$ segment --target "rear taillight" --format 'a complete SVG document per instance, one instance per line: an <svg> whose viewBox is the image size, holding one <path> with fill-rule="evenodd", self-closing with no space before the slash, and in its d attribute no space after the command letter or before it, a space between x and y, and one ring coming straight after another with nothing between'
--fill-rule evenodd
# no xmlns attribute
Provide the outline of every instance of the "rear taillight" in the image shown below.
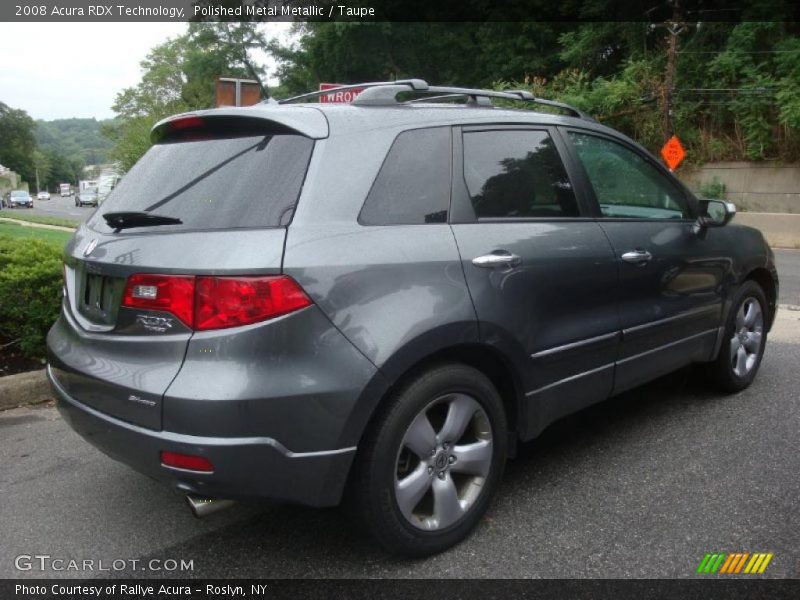
<svg viewBox="0 0 800 600"><path fill-rule="evenodd" d="M259 322L295 311L310 305L311 301L296 282L287 276L225 277L136 274L128 278L122 305L126 307L156 310L172 313L188 326L196 330L207 330L227 328Z"/></svg>
<svg viewBox="0 0 800 600"><path fill-rule="evenodd" d="M181 276L142 274L134 274L128 278L122 304L126 307L168 312L173 314L189 327L193 327L193 313L195 280L194 276Z"/></svg>

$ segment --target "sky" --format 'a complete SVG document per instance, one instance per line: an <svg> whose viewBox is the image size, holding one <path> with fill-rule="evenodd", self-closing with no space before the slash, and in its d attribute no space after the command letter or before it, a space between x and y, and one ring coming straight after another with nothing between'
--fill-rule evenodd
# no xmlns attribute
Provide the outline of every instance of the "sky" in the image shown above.
<svg viewBox="0 0 800 600"><path fill-rule="evenodd" d="M141 78L140 62L153 46L186 31L187 23L7 23L0 23L0 101L13 108L24 109L32 118L48 120L74 117L104 119L114 117L111 107L118 92L137 83ZM288 36L288 23L265 24L269 36L277 35L284 39ZM253 58L267 66L269 83L273 83L274 64L265 53Z"/></svg>

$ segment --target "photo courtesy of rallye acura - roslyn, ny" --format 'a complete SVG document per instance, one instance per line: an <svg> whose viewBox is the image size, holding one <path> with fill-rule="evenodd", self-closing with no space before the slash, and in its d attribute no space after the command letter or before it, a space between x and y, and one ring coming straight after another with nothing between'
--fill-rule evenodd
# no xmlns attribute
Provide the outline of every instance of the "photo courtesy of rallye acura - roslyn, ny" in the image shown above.
<svg viewBox="0 0 800 600"><path fill-rule="evenodd" d="M573 108L526 94L431 86L420 79L370 84L349 106L314 103L323 92L247 107L213 109L169 118L154 126L152 147L65 247L63 310L48 336L48 375L64 418L92 445L141 472L167 482L185 495L197 514L209 513L236 500L270 499L321 507L348 502L376 540L392 552L419 557L442 551L466 537L487 509L517 442L533 439L554 420L695 362L712 385L731 393L747 388L757 373L776 310L778 281L773 254L759 231L730 222L736 210L729 202L698 199L638 144Z"/></svg>

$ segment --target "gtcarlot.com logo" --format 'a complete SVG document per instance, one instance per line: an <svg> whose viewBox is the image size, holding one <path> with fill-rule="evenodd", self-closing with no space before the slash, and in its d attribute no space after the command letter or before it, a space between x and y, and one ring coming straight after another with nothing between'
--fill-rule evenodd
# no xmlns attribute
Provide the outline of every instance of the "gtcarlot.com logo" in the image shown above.
<svg viewBox="0 0 800 600"><path fill-rule="evenodd" d="M763 574L773 557L773 553L760 553L739 552L735 553L706 553L696 570L697 574Z"/></svg>

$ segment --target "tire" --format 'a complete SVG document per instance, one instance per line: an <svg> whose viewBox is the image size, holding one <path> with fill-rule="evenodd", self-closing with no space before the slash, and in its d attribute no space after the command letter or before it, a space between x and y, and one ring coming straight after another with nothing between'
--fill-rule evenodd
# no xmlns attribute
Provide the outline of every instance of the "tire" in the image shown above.
<svg viewBox="0 0 800 600"><path fill-rule="evenodd" d="M745 389L752 383L760 367L767 341L767 301L763 290L755 281L747 280L739 287L734 296L723 334L722 344L717 359L706 366L707 375L711 384L720 391L734 393Z"/></svg>
<svg viewBox="0 0 800 600"><path fill-rule="evenodd" d="M351 490L353 507L367 530L377 542L390 552L411 557L424 557L444 551L467 537L487 509L502 477L507 451L507 422L502 400L489 379L476 369L460 364L445 364L420 373L394 394L367 431L355 463Z"/></svg>

